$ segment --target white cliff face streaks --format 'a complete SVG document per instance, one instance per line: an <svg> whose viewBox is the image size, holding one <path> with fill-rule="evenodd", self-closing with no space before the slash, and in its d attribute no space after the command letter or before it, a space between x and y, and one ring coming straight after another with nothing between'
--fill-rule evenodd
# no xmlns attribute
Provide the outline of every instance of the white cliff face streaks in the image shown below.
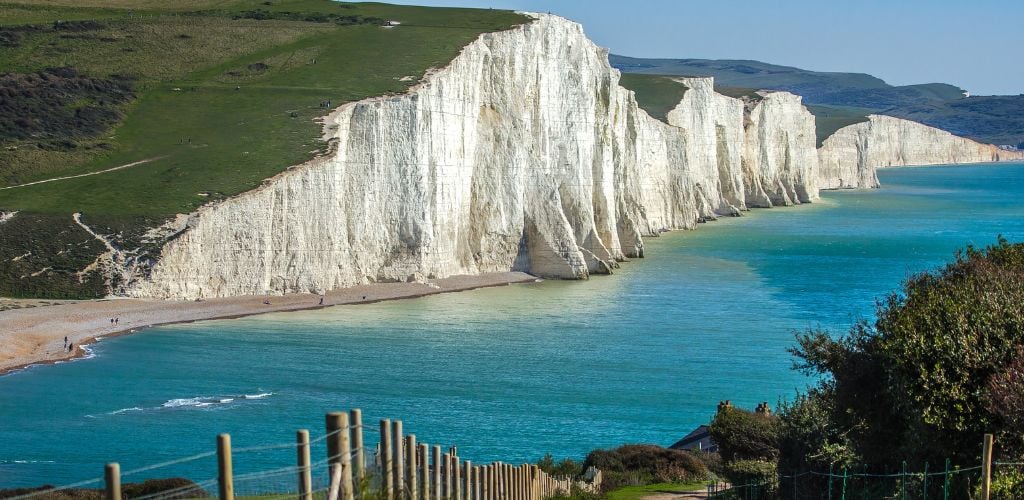
<svg viewBox="0 0 1024 500"><path fill-rule="evenodd" d="M257 189L197 211L186 230L167 244L149 276L136 282L128 293L133 296L183 298L318 291L374 281L402 281L515 269L547 277L576 279L611 270L619 260L643 254L642 237L670 229L693 228L698 221L756 206L769 206L811 201L818 196L813 120L795 95L771 93L744 115L743 102L713 93L710 79L690 81L691 89L664 125L638 108L632 93L618 86L618 72L609 67L606 53L586 38L579 25L554 16L540 15L532 22L505 32L485 34L464 48L457 58L405 95L367 100L342 106L325 123L326 136L337 141L333 154L281 173Z"/></svg>
<svg viewBox="0 0 1024 500"><path fill-rule="evenodd" d="M763 93L763 99L749 111L743 160L748 207L771 207L813 202L818 199L818 187L817 158L815 150L815 118L802 106L801 97L784 92Z"/></svg>
<svg viewBox="0 0 1024 500"><path fill-rule="evenodd" d="M821 187L831 189L840 188L879 187L875 169L896 166L988 162L1024 159L1024 153L1000 150L996 147L953 135L948 132L908 120L879 115L870 115L868 121L844 127L825 140L819 151L819 171Z"/></svg>

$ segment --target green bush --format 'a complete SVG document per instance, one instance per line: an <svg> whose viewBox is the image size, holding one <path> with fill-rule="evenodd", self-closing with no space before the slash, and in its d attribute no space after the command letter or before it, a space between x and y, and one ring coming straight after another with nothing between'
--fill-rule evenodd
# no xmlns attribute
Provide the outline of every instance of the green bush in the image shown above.
<svg viewBox="0 0 1024 500"><path fill-rule="evenodd" d="M578 477L583 473L584 469L581 463L569 458L566 458L559 462L556 462L551 454L547 453L542 459L538 461L536 465L543 471L552 476L559 477Z"/></svg>
<svg viewBox="0 0 1024 500"><path fill-rule="evenodd" d="M593 466L601 470L604 475L602 489L606 491L623 486L636 486L666 482L684 482L705 480L708 476L708 469L700 460L687 452L653 445L626 445L610 450L595 450L590 453L583 465L583 469Z"/></svg>
<svg viewBox="0 0 1024 500"><path fill-rule="evenodd" d="M994 473L992 481L991 498L994 500L1008 500L1024 498L1024 470L1017 469L1012 470L998 471Z"/></svg>
<svg viewBox="0 0 1024 500"><path fill-rule="evenodd" d="M923 462L941 463L948 457L956 464L977 463L982 434L996 433L998 457L1020 458L1024 451L1017 420L1003 413L991 403L1001 396L996 387L1020 387L1019 366L1011 364L1024 344L1024 244L1010 244L1001 237L997 244L981 250L971 247L957 254L953 262L936 271L912 276L901 289L878 303L876 323L858 322L846 336L836 339L826 332L812 331L798 336L798 367L822 381L783 414L787 420L783 464L805 464L808 457L826 457L838 463L854 457L867 464L892 463L894 457L907 460L912 468L923 468ZM1011 388L1004 401L1020 401ZM800 431L808 423L818 426L816 431Z"/></svg>
<svg viewBox="0 0 1024 500"><path fill-rule="evenodd" d="M760 490L767 492L778 490L778 474L776 465L773 461L757 460L738 460L729 462L725 466L725 476L731 481L733 485L758 485Z"/></svg>
<svg viewBox="0 0 1024 500"><path fill-rule="evenodd" d="M723 461L730 462L736 460L776 460L779 453L779 444L780 422L777 416L758 414L736 408L728 407L718 412L708 428L712 439L718 446Z"/></svg>

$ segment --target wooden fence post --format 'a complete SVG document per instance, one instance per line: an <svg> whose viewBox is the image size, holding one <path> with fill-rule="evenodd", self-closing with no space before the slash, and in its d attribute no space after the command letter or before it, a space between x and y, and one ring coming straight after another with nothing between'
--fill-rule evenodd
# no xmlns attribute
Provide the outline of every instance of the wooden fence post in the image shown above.
<svg viewBox="0 0 1024 500"><path fill-rule="evenodd" d="M219 496L220 500L234 500L233 475L232 464L231 443L229 434L218 434L217 440L218 458L218 476Z"/></svg>
<svg viewBox="0 0 1024 500"><path fill-rule="evenodd" d="M417 463L417 450L416 437L413 433L405 437L405 445L407 476L408 496L410 500L418 500L418 479L417 474L418 470Z"/></svg>
<svg viewBox="0 0 1024 500"><path fill-rule="evenodd" d="M993 434L984 434L983 439L982 468L981 500L989 500L991 491L991 473L993 449Z"/></svg>
<svg viewBox="0 0 1024 500"><path fill-rule="evenodd" d="M341 433L341 413L336 412L332 412L325 415L325 424L327 436L327 446L328 471L330 474L332 464L340 463Z"/></svg>
<svg viewBox="0 0 1024 500"><path fill-rule="evenodd" d="M357 483L361 485L365 477L365 459L363 433L362 416L362 410L357 408L350 411L350 417L352 429L352 446L355 452L354 463L354 476Z"/></svg>
<svg viewBox="0 0 1024 500"><path fill-rule="evenodd" d="M122 500L120 469L119 463L109 463L105 465L105 496L106 500Z"/></svg>
<svg viewBox="0 0 1024 500"><path fill-rule="evenodd" d="M530 470L531 500L540 500L540 471L538 465L531 465Z"/></svg>
<svg viewBox="0 0 1024 500"><path fill-rule="evenodd" d="M446 500L442 495L441 472L441 447L435 444L432 448L432 481L433 491L432 495L435 500Z"/></svg>
<svg viewBox="0 0 1024 500"><path fill-rule="evenodd" d="M528 500L528 464L521 464L518 468L520 496L520 500Z"/></svg>
<svg viewBox="0 0 1024 500"><path fill-rule="evenodd" d="M341 463L330 464L329 473L329 484L327 500L339 500L339 494L341 479Z"/></svg>
<svg viewBox="0 0 1024 500"><path fill-rule="evenodd" d="M340 447L339 451L340 455L340 463L342 467L341 488L341 500L354 500L354 489L353 484L351 438L351 431L348 413L340 413Z"/></svg>
<svg viewBox="0 0 1024 500"><path fill-rule="evenodd" d="M431 500L431 487L429 447L427 444L419 444L419 465L421 472L421 494L422 500Z"/></svg>
<svg viewBox="0 0 1024 500"><path fill-rule="evenodd" d="M480 475L481 491L481 500L491 500L490 473L490 465L486 465L481 467Z"/></svg>
<svg viewBox="0 0 1024 500"><path fill-rule="evenodd" d="M466 460L463 465L464 469L464 500L477 500L474 495L474 486L475 482L473 466L471 460Z"/></svg>
<svg viewBox="0 0 1024 500"><path fill-rule="evenodd" d="M463 493L460 460L456 454L452 453L450 462L452 469L452 478L454 490L452 494L454 500L463 500ZM456 447L451 447L454 452Z"/></svg>
<svg viewBox="0 0 1024 500"><path fill-rule="evenodd" d="M391 435L392 437L391 422L388 418L380 421L381 480L385 500L394 500L393 465Z"/></svg>
<svg viewBox="0 0 1024 500"><path fill-rule="evenodd" d="M483 477L483 467L479 466L474 466L474 500L483 500L483 484L484 486Z"/></svg>
<svg viewBox="0 0 1024 500"><path fill-rule="evenodd" d="M393 468L395 496L398 499L406 498L405 491L405 472L403 424L401 420L395 420L392 425L393 434L392 443L394 447L393 455L394 459L394 464Z"/></svg>
<svg viewBox="0 0 1024 500"><path fill-rule="evenodd" d="M453 497L452 479L453 475L451 466L452 458L449 453L443 453L442 458L443 488L442 492L444 500L454 500Z"/></svg>
<svg viewBox="0 0 1024 500"><path fill-rule="evenodd" d="M300 500L313 500L312 491L311 464L309 436L308 430L303 429L296 431L298 477L298 494Z"/></svg>

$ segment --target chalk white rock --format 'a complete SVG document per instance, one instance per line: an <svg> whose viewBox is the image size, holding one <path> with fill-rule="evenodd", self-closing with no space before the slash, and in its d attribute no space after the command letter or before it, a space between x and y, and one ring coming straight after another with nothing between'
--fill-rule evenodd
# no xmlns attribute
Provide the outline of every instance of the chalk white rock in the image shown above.
<svg viewBox="0 0 1024 500"><path fill-rule="evenodd" d="M802 104L800 96L784 92L760 92L763 98L752 106L747 115L746 136L743 158L743 167L748 207L763 207L784 206L812 202L818 199L818 160L815 148L815 119Z"/></svg>
<svg viewBox="0 0 1024 500"><path fill-rule="evenodd" d="M669 119L677 127L655 120L638 108L633 93L618 85L619 73L608 65L607 52L588 41L579 25L551 15L535 15L534 21L510 30L481 35L446 67L432 73L406 95L371 99L342 106L325 122L325 131L337 144L332 154L278 174L259 188L197 211L189 219L188 228L166 245L149 275L131 285L129 296L195 298L272 293L315 292L367 282L421 280L458 274L519 270L547 277L577 279L611 271L619 260L644 254L642 237L670 229L693 228L697 222L744 208L810 201L817 196L814 149L812 120L810 149L804 151L806 128L798 98L772 94L756 108L745 129L741 102L712 93L710 81L695 86ZM754 204L744 192L752 186L759 190ZM773 130L776 120L793 131Z"/></svg>
<svg viewBox="0 0 1024 500"><path fill-rule="evenodd" d="M868 121L841 128L824 141L819 151L820 186L824 189L879 187L876 169L896 166L991 162L1024 159L1024 153L1001 150L995 146L976 142L939 129L911 121L882 115L870 115Z"/></svg>

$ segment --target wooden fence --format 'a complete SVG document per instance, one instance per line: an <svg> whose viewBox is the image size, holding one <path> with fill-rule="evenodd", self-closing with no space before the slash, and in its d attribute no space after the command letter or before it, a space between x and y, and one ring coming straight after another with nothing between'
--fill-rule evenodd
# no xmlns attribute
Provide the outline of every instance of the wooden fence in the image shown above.
<svg viewBox="0 0 1024 500"><path fill-rule="evenodd" d="M454 446L443 453L441 446L418 442L414 434L404 434L401 420L383 419L379 423L380 440L371 460L367 460L361 410L355 409L348 412L327 413L325 420L327 452L327 469L329 473L329 486L325 492L327 500L353 500L360 498L379 500L542 500L579 491L598 493L603 476L598 469L589 468L582 478L556 477L545 472L536 465L526 463L517 465L498 462L478 466L469 460L462 460ZM296 466L292 469L295 475L296 493L300 500L314 500L309 431L300 429L296 434ZM217 440L218 474L217 481L218 497L222 500L235 500L235 493L231 441L229 434L220 434ZM123 500L120 467L116 462L105 467L106 500Z"/></svg>

